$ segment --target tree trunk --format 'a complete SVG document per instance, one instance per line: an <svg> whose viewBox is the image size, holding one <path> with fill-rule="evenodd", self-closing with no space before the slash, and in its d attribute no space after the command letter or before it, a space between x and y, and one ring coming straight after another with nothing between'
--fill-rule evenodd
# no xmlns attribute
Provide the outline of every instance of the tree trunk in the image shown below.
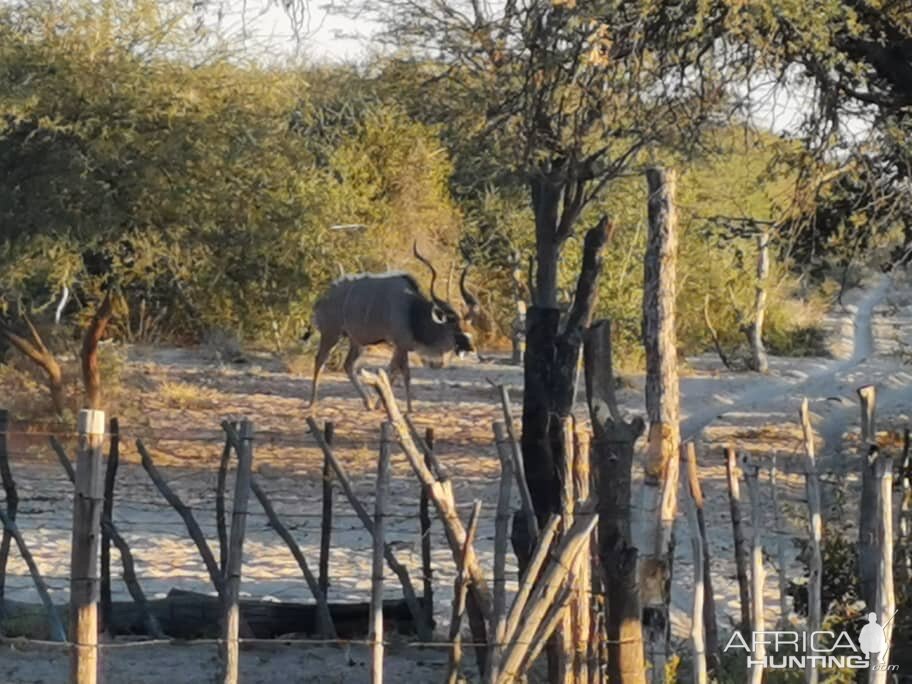
<svg viewBox="0 0 912 684"><path fill-rule="evenodd" d="M101 397L101 381L97 355L97 348L100 341L112 316L112 304L111 293L109 289L94 315L84 335L81 357L84 385L86 393L86 407L93 409L100 409Z"/></svg>
<svg viewBox="0 0 912 684"><path fill-rule="evenodd" d="M766 310L767 290L767 281L769 273L769 234L764 230L757 238L758 247L757 278L753 322L751 326L749 335L752 357L752 369L761 373L768 373L768 359L762 337Z"/></svg>
<svg viewBox="0 0 912 684"><path fill-rule="evenodd" d="M669 612L671 568L673 553L673 536L680 436L675 313L677 222L674 203L675 174L660 168L650 168L646 173L649 191L648 209L649 221L648 243L644 263L644 341L647 367L646 396L649 430L643 492L643 531L640 581L643 603L643 620L647 652L652 665L652 681L664 682L670 626Z"/></svg>

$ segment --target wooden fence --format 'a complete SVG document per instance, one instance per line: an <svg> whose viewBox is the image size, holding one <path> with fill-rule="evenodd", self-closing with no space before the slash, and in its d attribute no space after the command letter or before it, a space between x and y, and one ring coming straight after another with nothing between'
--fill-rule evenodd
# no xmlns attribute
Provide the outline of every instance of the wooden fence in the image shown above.
<svg viewBox="0 0 912 684"><path fill-rule="evenodd" d="M488 507L476 500L466 521L460 514L451 477L435 453L433 429L422 433L399 411L385 374L365 375L382 397L388 419L381 426L372 513L361 499L337 452L334 425L308 418L309 438L323 453L319 558L309 560L256 474L256 428L250 420L220 424L224 438L213 505L216 515L215 540L206 537L192 507L166 479L142 439L135 440L143 469L166 505L176 511L206 570L214 595L173 590L165 599L148 599L129 545L114 516L123 431L116 418L106 428L102 411L84 410L78 416L75 464L55 435L49 441L73 489L73 506L68 609L55 603L16 520L21 503L6 444L11 431L6 411L0 411L0 476L6 499L0 517L4 529L0 553L0 620L23 607L4 599L7 560L13 543L26 564L40 600L42 629L47 638L71 650L71 681L89 684L98 680L100 652L115 634L139 634L158 639L210 636L218 643L221 682L239 681L240 643L291 633L305 635L304 643L344 644L359 640L371 645L371 681L382 681L386 634L391 626L413 635L413 643L449 650L446 681L459 682L471 669L479 679L493 684L520 681L545 650L558 668L550 679L568 683L645 682L644 648L637 597L636 553L628 523L634 443L643 432L642 420L622 420L614 398L597 379L598 365L586 364L594 435L567 419L561 427L573 462L565 463L557 481L562 488L561 510L543 521L533 513L506 388L498 388L504 419L491 425L500 467L495 519L493 577L486 576L475 545L479 522ZM690 661L693 681L701 684L720 669L720 648L702 492L694 444L681 444L682 502L690 532L694 571ZM762 631L764 559L759 529L759 464L729 448L726 457L743 627ZM873 390L865 389L863 472L874 481L874 500L862 506L859 530L875 530L862 549L873 548L874 604L882 625L894 610L891 462L873 446ZM244 546L252 493L275 534L287 545L313 598L312 604L240 599L244 578ZM328 597L335 491L340 492L373 542L370 599L366 604L331 603ZM390 455L397 447L406 458L420 490L416 519L421 536L420 585L388 539ZM810 561L808 629L821 625L821 503L813 434L805 401L797 418L804 431ZM434 630L434 595L431 536L433 510L457 569L448 631L442 640ZM515 594L507 593L507 543L510 519L526 538L534 540ZM908 433L896 477L901 485L900 536L908 550L911 501ZM112 545L117 549L130 601L112 601ZM604 355L608 327L595 324L586 341L586 355ZM742 520L741 477L748 493L750 531ZM384 588L393 577L403 598L384 601ZM664 495L662 509L673 508L678 488ZM761 682L764 667L754 666L750 680ZM463 625L472 633L470 643L463 639ZM233 469L233 491L227 491Z"/></svg>

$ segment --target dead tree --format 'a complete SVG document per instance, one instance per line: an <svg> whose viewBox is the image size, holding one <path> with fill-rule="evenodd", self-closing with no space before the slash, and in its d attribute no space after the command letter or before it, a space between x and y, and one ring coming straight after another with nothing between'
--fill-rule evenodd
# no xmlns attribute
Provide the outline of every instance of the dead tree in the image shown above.
<svg viewBox="0 0 912 684"><path fill-rule="evenodd" d="M643 508L642 512L646 537L642 542L643 554L640 561L640 588L642 593L644 633L648 658L651 662L654 682L663 680L670 631L669 608L673 540L672 532L676 506L678 455L680 441L675 308L677 233L674 172L656 167L647 170L649 227L647 248L644 260L644 343L646 351L646 403L649 425L646 461L644 467Z"/></svg>
<svg viewBox="0 0 912 684"><path fill-rule="evenodd" d="M594 433L592 452L598 492L598 550L601 583L606 593L607 611L605 626L608 649L608 676L610 681L628 684L641 684L645 682L645 666L637 568L638 552L633 543L631 528L631 472L636 441L643 434L644 424L639 416L628 422L621 417L615 396L612 364L610 323L605 319L594 323L586 333L584 352L584 363L589 411Z"/></svg>

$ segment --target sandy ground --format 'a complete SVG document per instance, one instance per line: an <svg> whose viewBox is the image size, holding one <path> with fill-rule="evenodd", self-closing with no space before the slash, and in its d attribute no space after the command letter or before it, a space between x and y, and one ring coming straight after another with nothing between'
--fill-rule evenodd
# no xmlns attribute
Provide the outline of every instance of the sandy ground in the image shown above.
<svg viewBox="0 0 912 684"><path fill-rule="evenodd" d="M802 574L792 539L805 536L798 404L807 395L819 440L828 523L851 529L857 512L857 460L853 446L858 426L857 386L876 383L881 431L907 424L912 406L912 368L907 364L912 343L912 286L882 277L849 294L827 319L834 358L772 359L768 376L723 371L714 357L689 358L681 382L683 435L698 440L720 629L725 634L739 612L721 445L730 442L753 453L767 466L775 453L783 470L782 495L788 511L786 540L776 533L769 497L765 497L761 535L772 560L779 542L786 541L787 577ZM165 503L139 464L133 441L141 436L174 489L192 508L217 555L214 509L215 476L220 450L220 419L251 416L257 431L255 462L256 475L314 567L318 556L322 456L305 434L310 379L288 372L283 364L263 354L244 367L221 367L200 350L131 348L126 383L136 388L137 404L122 412L123 464L119 473L115 521L134 551L140 582L148 596L163 596L171 587L212 592L205 569L177 514ZM414 369L415 422L435 428L438 455L453 476L457 501L465 513L475 498L485 503L477 544L483 566L493 566L494 511L499 470L491 436L491 423L501 417L490 382L521 386L521 370L496 361L462 362L444 370ZM14 443L11 458L20 496L19 523L57 602L67 600L71 488L41 437ZM347 468L360 498L372 510L380 412L366 413L343 373L329 373L323 381L317 419L336 422L336 451ZM358 644L347 651L309 645L255 644L243 650L243 682L367 681L367 652ZM215 645L116 645L102 651L104 682L211 682L217 670ZM297 565L256 504L252 503L245 547L243 595L305 602L311 599ZM330 600L366 601L369 595L371 542L341 493L336 492ZM387 535L420 587L419 488L401 453L393 456L393 510ZM65 681L66 654L55 648L7 642L0 646L0 684ZM385 668L391 681L440 682L445 670L445 649L420 649L392 637ZM692 589L687 523L678 520L673 595L675 649L684 649ZM441 639L447 628L455 567L438 522L432 525L437 634ZM38 600L23 562L12 553L6 597L23 601ZM779 617L776 567L771 560L767 568L766 617L771 625ZM625 411L643 414L642 377L635 377L619 397ZM385 591L390 599L401 594L390 572ZM508 554L509 591L515 591L515 562ZM115 600L128 598L122 582L115 580ZM385 356L370 356L368 365L384 364Z"/></svg>

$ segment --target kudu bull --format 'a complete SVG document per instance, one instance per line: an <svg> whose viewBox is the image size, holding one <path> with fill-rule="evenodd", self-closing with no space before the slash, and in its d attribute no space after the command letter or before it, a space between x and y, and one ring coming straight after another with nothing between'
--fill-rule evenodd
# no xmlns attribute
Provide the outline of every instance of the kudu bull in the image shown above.
<svg viewBox="0 0 912 684"><path fill-rule="evenodd" d="M315 304L312 323L320 331L320 344L316 355L310 406L315 408L320 375L331 351L342 337L348 337L350 346L344 364L345 371L368 409L374 409L374 403L358 376L357 363L365 347L383 343L392 345L394 350L390 365L391 382L399 374L403 376L408 410L411 411L410 374L408 354L413 351L438 368L450 351L461 354L474 351L471 336L461 329L462 317L446 302L438 298L435 293L437 274L432 264L419 253L415 243L413 249L415 256L431 271L430 300L422 294L416 281L411 275L402 272L372 273L343 276L333 282ZM478 302L465 287L462 277L460 287L470 314L478 309ZM311 334L310 330L304 336L305 341Z"/></svg>

